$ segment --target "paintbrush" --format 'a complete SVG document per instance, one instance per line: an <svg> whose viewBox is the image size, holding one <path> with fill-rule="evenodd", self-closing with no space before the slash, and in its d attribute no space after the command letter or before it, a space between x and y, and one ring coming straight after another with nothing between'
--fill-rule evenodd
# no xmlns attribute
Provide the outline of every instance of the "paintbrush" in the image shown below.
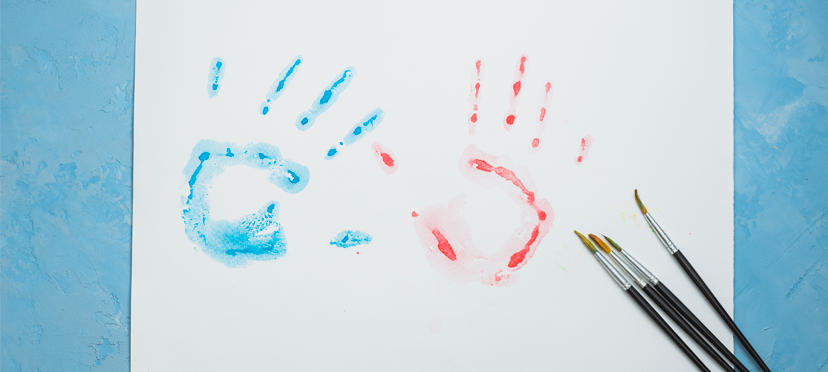
<svg viewBox="0 0 828 372"><path fill-rule="evenodd" d="M620 255L610 249L606 243L594 234L588 234L589 238L593 240L603 251L607 253L616 264L621 267L646 294L652 300L689 336L709 355L721 366L728 371L734 371L734 369L708 344L662 296L649 282L648 278L639 274L639 270L627 264L626 260L622 259Z"/></svg>
<svg viewBox="0 0 828 372"><path fill-rule="evenodd" d="M622 249L620 245L605 235L602 236L624 257L633 268L638 271L667 302L689 323L699 332L726 358L735 365L735 368L742 372L750 372L705 325L669 290L665 284L656 277L627 251Z"/></svg>
<svg viewBox="0 0 828 372"><path fill-rule="evenodd" d="M658 313L629 282L603 255L599 253L592 243L584 236L578 232L574 231L585 245L593 254L598 261L622 289L631 296L634 300L652 320L656 322L663 331L668 334L673 341L693 362L702 371L711 372L695 354L683 341Z"/></svg>
<svg viewBox="0 0 828 372"><path fill-rule="evenodd" d="M636 188L634 193L636 202L649 225L658 238L672 256L675 257L679 264L719 315L735 335L764 372L770 372L770 370L740 330L733 320L686 258L679 250L664 231L650 214L640 199Z"/></svg>

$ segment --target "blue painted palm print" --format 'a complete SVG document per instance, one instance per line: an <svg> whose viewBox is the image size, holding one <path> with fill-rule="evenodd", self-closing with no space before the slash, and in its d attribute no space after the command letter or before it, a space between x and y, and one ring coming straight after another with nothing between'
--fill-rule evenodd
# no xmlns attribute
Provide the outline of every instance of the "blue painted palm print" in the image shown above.
<svg viewBox="0 0 828 372"><path fill-rule="evenodd" d="M189 179L189 194L182 199L185 230L189 239L199 245L202 250L212 258L230 267L243 267L253 260L262 261L271 260L284 256L286 252L286 243L282 227L278 222L279 212L279 202L272 201L263 206L259 211L234 221L212 219L210 215L210 199L208 194L212 181L229 166L244 165L269 172L269 181L288 193L294 194L303 190L309 182L309 171L307 167L284 158L277 147L262 142L241 147L234 144L203 140L198 143L192 151L191 158L183 172Z"/></svg>

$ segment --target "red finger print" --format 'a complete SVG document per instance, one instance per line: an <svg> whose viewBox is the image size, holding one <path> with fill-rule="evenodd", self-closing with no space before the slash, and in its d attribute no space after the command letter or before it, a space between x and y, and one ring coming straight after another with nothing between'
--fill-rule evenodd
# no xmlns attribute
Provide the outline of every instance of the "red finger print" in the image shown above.
<svg viewBox="0 0 828 372"><path fill-rule="evenodd" d="M576 164L581 164L586 158L591 148L594 143L593 137L589 135L585 135L581 140L578 152L578 155L576 159Z"/></svg>
<svg viewBox="0 0 828 372"><path fill-rule="evenodd" d="M481 84L481 60L478 60L475 65L476 67L476 77L473 82L470 96L469 101L471 108L471 113L469 117L468 123L469 129L470 134L474 134L476 128L476 124L478 120L479 104L480 100L479 96Z"/></svg>
<svg viewBox="0 0 828 372"><path fill-rule="evenodd" d="M479 281L494 286L511 284L515 276L515 272L528 263L536 249L551 227L554 216L549 200L537 198L531 178L527 171L511 164L508 158L491 156L471 145L464 151L460 164L460 171L467 180L487 188L497 187L506 192L521 210L520 225L497 253L487 254L477 248L471 236L470 229L462 212L464 200L462 195L446 204L435 205L413 213L415 229L426 252L427 257L433 268L451 278L461 282Z"/></svg>
<svg viewBox="0 0 828 372"><path fill-rule="evenodd" d="M516 108L523 78L525 71L525 65L527 58L524 54L520 59L516 69L514 82L512 86L512 90L510 93L510 97L509 108L504 119L504 127L508 130L510 130L516 119Z"/></svg>
<svg viewBox="0 0 828 372"><path fill-rule="evenodd" d="M385 172L389 174L396 172L397 168L396 156L394 154L391 150L378 142L374 142L372 145L372 149L374 152L375 158L381 169Z"/></svg>
<svg viewBox="0 0 828 372"><path fill-rule="evenodd" d="M539 120L537 124L537 132L536 136L532 141L532 147L537 148L541 145L541 136L546 126L546 122L545 122L549 100L551 94L550 93L552 86L551 82L547 82L544 87L543 99L541 105L539 117Z"/></svg>

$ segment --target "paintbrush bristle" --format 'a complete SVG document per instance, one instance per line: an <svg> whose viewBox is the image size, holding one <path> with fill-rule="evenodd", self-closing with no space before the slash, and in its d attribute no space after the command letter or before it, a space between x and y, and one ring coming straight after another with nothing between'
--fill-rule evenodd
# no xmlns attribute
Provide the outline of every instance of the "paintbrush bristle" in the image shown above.
<svg viewBox="0 0 828 372"><path fill-rule="evenodd" d="M639 197L637 190L636 188L634 194L635 195L635 199L638 206L643 214L647 214L648 213L647 209L644 205Z"/></svg>
<svg viewBox="0 0 828 372"><path fill-rule="evenodd" d="M609 246L602 240L600 238L593 234L588 234L589 238L593 240L602 250L608 254L612 251L611 250Z"/></svg>
<svg viewBox="0 0 828 372"><path fill-rule="evenodd" d="M596 253L598 251L597 250L593 244L583 235L577 231L574 231L578 236L584 244L592 253Z"/></svg>
<svg viewBox="0 0 828 372"><path fill-rule="evenodd" d="M603 237L615 248L619 251L622 251L622 248L615 242L610 238L605 235L602 234Z"/></svg>

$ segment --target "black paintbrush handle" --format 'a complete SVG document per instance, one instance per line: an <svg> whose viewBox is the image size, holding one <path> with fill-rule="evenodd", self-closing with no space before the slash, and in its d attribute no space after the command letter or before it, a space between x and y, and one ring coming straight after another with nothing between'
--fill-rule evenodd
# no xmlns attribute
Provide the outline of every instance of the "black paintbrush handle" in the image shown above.
<svg viewBox="0 0 828 372"><path fill-rule="evenodd" d="M654 321L661 327L663 331L669 335L673 341L693 362L699 369L706 372L711 372L704 364L673 330L657 312L644 298L636 289L631 287L626 291L651 318Z"/></svg>
<svg viewBox="0 0 828 372"><path fill-rule="evenodd" d="M732 367L685 321L679 313L675 311L671 305L654 289L652 285L647 285L641 288L647 295L652 300L689 336L709 355L721 366L727 371L735 371Z"/></svg>
<svg viewBox="0 0 828 372"><path fill-rule="evenodd" d="M665 286L662 281L653 286L672 307L678 312L711 343L724 356L735 365L735 368L742 372L750 372L705 325Z"/></svg>
<svg viewBox="0 0 828 372"><path fill-rule="evenodd" d="M762 359L752 346L726 311L719 302L715 296L689 262L684 256L680 250L673 254L673 255L704 296L720 316L758 364L764 372L771 372Z"/></svg>

